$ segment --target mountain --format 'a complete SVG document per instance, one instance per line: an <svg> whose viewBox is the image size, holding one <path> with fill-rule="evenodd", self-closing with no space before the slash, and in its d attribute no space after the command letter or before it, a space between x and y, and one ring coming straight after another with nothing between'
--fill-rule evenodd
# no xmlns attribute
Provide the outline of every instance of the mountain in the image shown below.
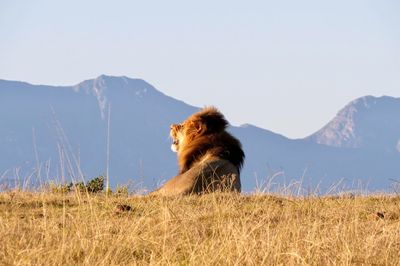
<svg viewBox="0 0 400 266"><path fill-rule="evenodd" d="M21 180L30 175L37 166L36 153L42 166L41 177L51 179L60 177L63 170L66 179L72 178L81 179L80 168L87 179L106 173L107 157L107 118L108 106L111 106L110 125L110 173L113 177L113 183L125 183L132 179L137 183L145 183L148 187L155 186L158 180L167 178L176 172L176 156L170 151L169 126L172 122L180 121L198 109L165 95L143 80L123 77L111 77L103 75L95 79L85 81L74 86L64 87L37 86L20 82L0 81L0 119L3 123L0 132L0 148L2 152L0 162L0 171L8 170L8 175L15 175L11 170L18 166L22 172L18 175ZM49 177L45 177L46 164L50 164ZM60 160L60 150L65 154Z"/></svg>
<svg viewBox="0 0 400 266"><path fill-rule="evenodd" d="M366 96L353 101L340 111L335 118L320 130L309 137L310 140L317 143L335 147L360 148L383 149L389 151L395 150L400 151L400 99L386 96L380 97Z"/></svg>
<svg viewBox="0 0 400 266"><path fill-rule="evenodd" d="M0 151L0 182L3 186L24 185L28 186L52 180L88 179L106 174L108 161L111 185L133 183L132 187L152 189L164 180L177 173L176 154L170 152L169 125L181 121L199 109L164 94L143 80L102 75L96 78L84 81L76 85L59 87L29 84L22 82L0 80ZM297 191L300 183L303 189L300 193L330 191L334 183L340 188L367 188L371 190L387 190L400 179L400 137L399 124L400 106L399 99L385 96L379 98L368 96L352 101L327 125L307 138L294 140L267 130L250 125L228 128L231 132L241 140L246 154L245 164L241 177L244 192L254 191L256 187L282 191ZM110 142L109 160L107 152L108 129Z"/></svg>

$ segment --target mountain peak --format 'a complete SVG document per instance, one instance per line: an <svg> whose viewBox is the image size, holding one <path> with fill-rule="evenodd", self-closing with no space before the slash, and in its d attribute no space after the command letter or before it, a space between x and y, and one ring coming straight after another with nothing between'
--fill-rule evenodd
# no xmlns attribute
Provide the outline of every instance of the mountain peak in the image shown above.
<svg viewBox="0 0 400 266"><path fill-rule="evenodd" d="M370 95L368 95L356 99L349 103L345 108L350 106L354 106L358 108L363 108L367 109L372 108L377 105L384 104L397 104L400 102L400 98L397 98L385 95L378 97Z"/></svg>
<svg viewBox="0 0 400 266"><path fill-rule="evenodd" d="M77 92L82 92L86 94L96 96L101 113L102 118L104 118L105 112L110 99L118 95L124 94L124 97L133 98L143 98L150 94L153 94L158 92L154 87L145 81L141 79L137 79L129 78L125 76L110 76L102 74L96 78L92 79L86 80L72 87Z"/></svg>
<svg viewBox="0 0 400 266"><path fill-rule="evenodd" d="M396 98L387 96L376 97L372 96L365 96L354 100L339 111L335 118L320 130L314 134L307 138L319 144L337 147L357 148L364 147L369 147L384 146L391 149L394 147L399 150L400 130L400 98Z"/></svg>

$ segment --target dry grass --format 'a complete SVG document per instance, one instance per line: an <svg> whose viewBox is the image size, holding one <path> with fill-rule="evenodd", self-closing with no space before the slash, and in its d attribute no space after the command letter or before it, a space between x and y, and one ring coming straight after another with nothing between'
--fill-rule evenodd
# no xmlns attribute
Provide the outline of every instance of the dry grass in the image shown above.
<svg viewBox="0 0 400 266"><path fill-rule="evenodd" d="M101 195L87 195L16 192L2 192L0 198L0 265L68 265L85 264L89 265L142 264L239 265L288 265L309 264L313 265L356 264L398 265L400 256L400 197L391 196L299 198L283 198L265 195L252 196L215 194L199 197L195 196L171 199L144 197L105 197Z"/></svg>

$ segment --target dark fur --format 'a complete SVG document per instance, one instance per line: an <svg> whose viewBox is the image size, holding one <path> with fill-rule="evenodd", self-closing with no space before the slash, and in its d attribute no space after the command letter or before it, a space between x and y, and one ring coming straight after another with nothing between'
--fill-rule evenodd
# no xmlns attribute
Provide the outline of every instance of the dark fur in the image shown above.
<svg viewBox="0 0 400 266"><path fill-rule="evenodd" d="M237 167L239 173L241 170L245 156L240 141L227 132L226 129L228 123L224 117L216 108L208 107L193 115L184 122L184 129L188 138L188 143L178 153L178 158L180 169L180 175L188 170L197 162L207 155L211 155L223 159L227 160Z"/></svg>

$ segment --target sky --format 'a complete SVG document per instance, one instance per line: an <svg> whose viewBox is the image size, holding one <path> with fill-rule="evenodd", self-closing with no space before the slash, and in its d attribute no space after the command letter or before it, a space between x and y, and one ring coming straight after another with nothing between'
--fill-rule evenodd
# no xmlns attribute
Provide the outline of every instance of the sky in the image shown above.
<svg viewBox="0 0 400 266"><path fill-rule="evenodd" d="M0 79L25 81L35 84L58 85L74 85L86 79L94 78L102 74L144 79L166 94L196 106L216 105L233 125L248 123L279 133L291 138L299 138L307 136L324 126L342 108L352 100L367 95L400 97L400 0L346 0L324 1L317 0L247 1L223 0L182 1L90 0L81 1L73 0L64 1L44 0L27 1L17 0L0 0Z"/></svg>

